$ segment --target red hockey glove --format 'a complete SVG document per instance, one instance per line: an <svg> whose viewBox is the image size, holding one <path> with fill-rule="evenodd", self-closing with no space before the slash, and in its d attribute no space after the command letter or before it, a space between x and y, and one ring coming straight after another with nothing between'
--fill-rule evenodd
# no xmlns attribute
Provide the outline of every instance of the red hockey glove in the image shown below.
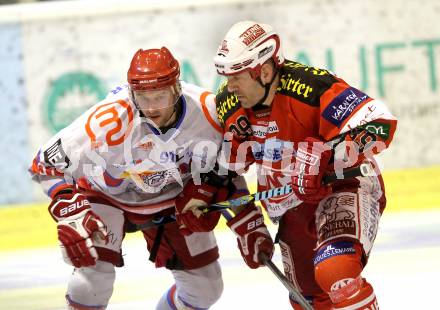
<svg viewBox="0 0 440 310"><path fill-rule="evenodd" d="M65 194L60 194L56 196L49 206L49 211L52 216L57 222L58 237L63 257L65 262L76 267L94 266L99 256L93 244L102 242L107 243L108 239L106 228L100 218L91 210L89 202L85 196L77 192Z"/></svg>
<svg viewBox="0 0 440 310"><path fill-rule="evenodd" d="M327 169L332 153L331 149L321 141L317 139L308 137L304 142L300 142L297 151L295 165L292 178L292 188L298 198L306 202L319 202L332 191L330 187L322 184L322 179Z"/></svg>
<svg viewBox="0 0 440 310"><path fill-rule="evenodd" d="M218 201L226 199L227 195L224 194L224 190L219 191L219 189L213 186L203 183L200 185L195 185L191 179L185 186L181 194L175 199L176 209L176 220L179 226L180 232L184 235L189 235L195 232L205 232L213 230L219 221L220 216L220 212L214 212L203 214L199 208L205 207L216 200Z"/></svg>
<svg viewBox="0 0 440 310"><path fill-rule="evenodd" d="M259 253L262 252L266 254L270 258L273 256L274 246L271 236L264 223L264 219L260 209L253 204L248 206L239 213L234 218L226 223L237 236L237 241L242 257L248 266L253 269L257 268L263 265L258 258Z"/></svg>

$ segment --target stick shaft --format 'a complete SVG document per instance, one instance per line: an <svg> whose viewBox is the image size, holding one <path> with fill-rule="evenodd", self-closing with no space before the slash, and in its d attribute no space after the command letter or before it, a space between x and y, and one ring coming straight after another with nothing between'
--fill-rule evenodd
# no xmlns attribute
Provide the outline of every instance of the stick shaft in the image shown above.
<svg viewBox="0 0 440 310"><path fill-rule="evenodd" d="M313 310L313 308L301 294L291 283L278 268L267 256L266 254L261 252L260 254L259 252L259 258L262 263L269 268L272 272L279 280L289 292L290 295L292 299L293 299L299 304L306 310Z"/></svg>
<svg viewBox="0 0 440 310"><path fill-rule="evenodd" d="M292 188L290 184L284 186L242 196L239 198L229 200L222 202L212 204L205 208L200 210L205 213L238 207L246 204L252 201L255 202L287 194L291 192ZM159 226L175 221L175 215L170 215L141 224L135 224L128 232L133 232L141 230L144 230ZM371 174L371 167L367 164L363 164L356 167L343 170L342 174L343 178L351 178L359 176L365 176ZM329 184L339 179L337 173L333 173L325 176L323 179L323 184Z"/></svg>

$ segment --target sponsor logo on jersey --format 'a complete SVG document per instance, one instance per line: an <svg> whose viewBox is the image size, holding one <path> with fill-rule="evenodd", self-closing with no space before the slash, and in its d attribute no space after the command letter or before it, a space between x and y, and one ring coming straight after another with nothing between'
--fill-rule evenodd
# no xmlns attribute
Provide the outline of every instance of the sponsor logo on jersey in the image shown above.
<svg viewBox="0 0 440 310"><path fill-rule="evenodd" d="M329 294L330 298L335 304L344 301L357 294L360 290L363 284L363 279L359 276L356 278L346 278L339 280L335 282L331 285ZM377 308L370 309L368 305L367 307L362 307L358 309L366 310L373 310Z"/></svg>
<svg viewBox="0 0 440 310"><path fill-rule="evenodd" d="M70 160L63 149L61 139L60 137L55 143L43 152L44 160L45 162L51 166L56 167L54 168L64 169L70 166Z"/></svg>
<svg viewBox="0 0 440 310"><path fill-rule="evenodd" d="M320 159L321 158L317 155L307 153L301 150L298 150L297 153L296 159L299 161L313 166L317 164Z"/></svg>
<svg viewBox="0 0 440 310"><path fill-rule="evenodd" d="M351 255L355 254L355 251L353 242L338 242L327 245L326 247L320 249L316 255L314 259L314 265L316 265L321 262L331 257L341 255Z"/></svg>
<svg viewBox="0 0 440 310"><path fill-rule="evenodd" d="M256 143L252 144L252 152L256 160L262 160L272 162L277 162L282 160L283 141L275 139L267 140L262 144Z"/></svg>
<svg viewBox="0 0 440 310"><path fill-rule="evenodd" d="M267 127L263 126L258 126L252 125L251 128L252 128L252 132L253 136L257 137L258 138L263 138L267 135L266 134Z"/></svg>
<svg viewBox="0 0 440 310"><path fill-rule="evenodd" d="M99 139L105 139L105 143L109 146L115 146L124 142L127 137L129 137L133 126L134 112L129 103L123 100L115 100L117 101L104 103L96 107L96 109L92 112L90 114L85 125L86 132L90 139L92 146L97 144L102 145L103 141Z"/></svg>
<svg viewBox="0 0 440 310"><path fill-rule="evenodd" d="M143 142L139 143L138 147L139 147L145 150L151 150L154 146L154 141L145 141L147 142Z"/></svg>
<svg viewBox="0 0 440 310"><path fill-rule="evenodd" d="M357 209L357 198L355 194L349 193L344 193L331 196L325 200L323 204L321 204L317 211L318 235L320 244L328 240L342 235L357 236L357 228L356 224L357 216L354 211Z"/></svg>
<svg viewBox="0 0 440 310"><path fill-rule="evenodd" d="M306 83L298 77L292 77L290 73L284 75L282 75L280 79L280 84L278 88L277 87L277 91L282 91L290 93L300 97L306 98L310 98L309 97L313 91L314 90L312 86Z"/></svg>
<svg viewBox="0 0 440 310"><path fill-rule="evenodd" d="M240 106L239 103L238 97L232 94L229 94L226 98L225 100L217 100L216 109L218 118L221 123L224 124L227 118Z"/></svg>
<svg viewBox="0 0 440 310"><path fill-rule="evenodd" d="M274 138L268 138L262 146L262 150L264 151L264 155L263 160L271 161L278 161L282 159L282 154L287 154L290 158L296 156L296 152L293 147L293 143L290 141L286 141Z"/></svg>
<svg viewBox="0 0 440 310"><path fill-rule="evenodd" d="M339 290L345 287L351 283L356 279L352 278L344 278L344 279L337 281L331 286L331 292Z"/></svg>
<svg viewBox="0 0 440 310"><path fill-rule="evenodd" d="M300 63L291 61L286 61L284 67L289 68L297 69L301 69L306 72L309 72L316 76L318 76L329 75L329 71L327 70L314 67L305 65L305 64Z"/></svg>
<svg viewBox="0 0 440 310"><path fill-rule="evenodd" d="M160 153L160 163L176 163L180 161L185 158L189 159L193 156L193 152L188 148L185 149L184 147L179 147L174 151L164 151Z"/></svg>
<svg viewBox="0 0 440 310"><path fill-rule="evenodd" d="M268 133L271 134L269 133L274 133L279 132L279 129L276 122L274 121L270 121L268 127Z"/></svg>
<svg viewBox="0 0 440 310"><path fill-rule="evenodd" d="M268 125L266 126L259 126L253 125L251 126L253 135L258 138L263 138L268 134L275 133L279 132L279 129L275 121L270 121Z"/></svg>
<svg viewBox="0 0 440 310"><path fill-rule="evenodd" d="M263 118L269 116L271 112L271 109L265 109L267 110L255 111L254 114L255 118ZM260 121L256 122L259 123L259 122Z"/></svg>
<svg viewBox="0 0 440 310"><path fill-rule="evenodd" d="M389 138L390 130L390 124L379 123L375 122L371 122L363 126L365 129L371 133L375 134L386 140Z"/></svg>
<svg viewBox="0 0 440 310"><path fill-rule="evenodd" d="M369 98L366 94L352 87L349 87L331 101L329 105L325 109L322 114L324 118L339 128L340 128L342 124L351 114L357 106Z"/></svg>

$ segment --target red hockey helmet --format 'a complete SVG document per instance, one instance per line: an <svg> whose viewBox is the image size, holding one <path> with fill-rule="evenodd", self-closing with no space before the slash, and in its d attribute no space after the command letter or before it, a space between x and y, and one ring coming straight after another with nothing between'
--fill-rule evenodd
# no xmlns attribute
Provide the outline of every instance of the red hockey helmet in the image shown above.
<svg viewBox="0 0 440 310"><path fill-rule="evenodd" d="M161 49L150 49L146 50L140 49L134 55L127 74L128 83L132 91L139 91L154 90L166 87L167 86L174 86L178 81L180 74L180 67L178 62L166 47L162 47Z"/></svg>

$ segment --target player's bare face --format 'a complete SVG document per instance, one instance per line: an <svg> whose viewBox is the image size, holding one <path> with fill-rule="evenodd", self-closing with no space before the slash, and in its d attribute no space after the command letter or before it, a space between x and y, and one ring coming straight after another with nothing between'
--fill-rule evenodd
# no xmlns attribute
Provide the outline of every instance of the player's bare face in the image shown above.
<svg viewBox="0 0 440 310"><path fill-rule="evenodd" d="M145 116L146 117L154 122L157 127L164 127L168 125L174 121L176 116L175 109L176 100L175 96L171 87L166 88L157 90L141 91L133 91L134 98L139 107Z"/></svg>
<svg viewBox="0 0 440 310"><path fill-rule="evenodd" d="M234 93L237 97L241 104L245 108L251 108L263 97L264 93L264 89L257 81L253 79L248 71L246 71L241 73L232 75L227 77L228 87L228 91Z"/></svg>

